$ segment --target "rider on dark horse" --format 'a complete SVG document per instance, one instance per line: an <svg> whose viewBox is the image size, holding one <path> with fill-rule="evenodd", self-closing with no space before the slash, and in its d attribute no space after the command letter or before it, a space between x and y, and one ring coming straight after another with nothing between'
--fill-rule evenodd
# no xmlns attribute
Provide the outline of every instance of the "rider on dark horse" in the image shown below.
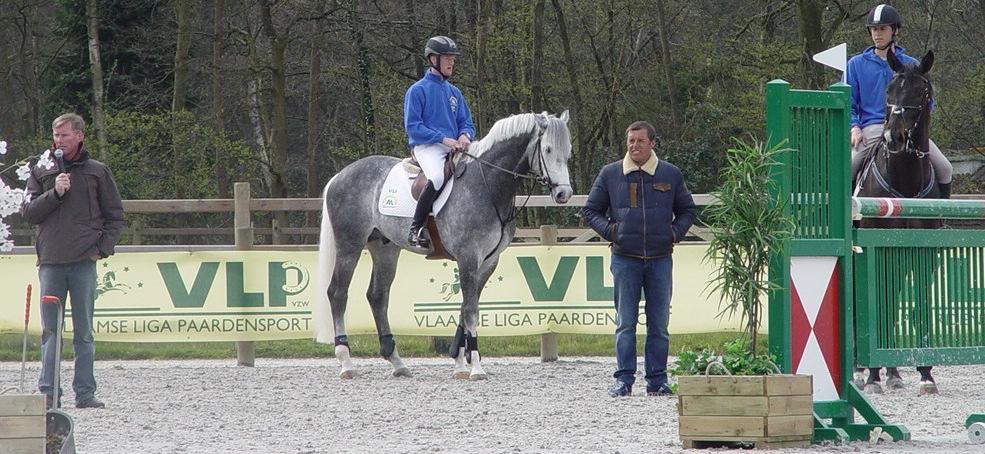
<svg viewBox="0 0 985 454"><path fill-rule="evenodd" d="M881 4L869 10L866 22L867 32L874 45L849 60L846 72L847 84L851 86L851 127L852 167L853 175L857 175L863 163L870 153L866 153L879 139L883 135L887 109L886 98L886 88L894 74L887 61L888 50L892 47L894 54L898 60L906 65L920 64L915 58L905 54L905 50L896 43L902 27L902 22L899 12L891 5ZM940 191L940 198L950 198L951 188L952 166L933 141L929 140L929 156L936 175Z"/></svg>
<svg viewBox="0 0 985 454"><path fill-rule="evenodd" d="M408 239L411 246L423 249L430 248L430 241L422 233L425 222L432 209L433 204L444 184L444 164L449 153L467 150L475 135L471 114L462 92L448 81L453 72L456 58L461 52L453 40L444 36L434 36L427 41L424 54L430 66L423 77L406 91L404 106L404 124L412 151L425 176L429 181L419 198Z"/></svg>

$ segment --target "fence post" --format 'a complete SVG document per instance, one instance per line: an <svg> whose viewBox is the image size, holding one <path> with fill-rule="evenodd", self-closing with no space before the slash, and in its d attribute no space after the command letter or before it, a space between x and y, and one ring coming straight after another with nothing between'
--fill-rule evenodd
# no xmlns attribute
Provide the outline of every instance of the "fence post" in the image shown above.
<svg viewBox="0 0 985 454"><path fill-rule="evenodd" d="M237 250L245 251L253 249L254 236L251 219L250 202L251 197L250 186L248 182L235 182L234 187L234 220L235 246ZM253 367L255 362L255 343L251 341L236 341L237 365L242 366Z"/></svg>
<svg viewBox="0 0 985 454"><path fill-rule="evenodd" d="M540 353L541 362L552 362L558 360L558 342L556 333L546 333L541 335L541 346ZM556 245L558 237L558 228L554 225L542 225L540 228L541 245Z"/></svg>

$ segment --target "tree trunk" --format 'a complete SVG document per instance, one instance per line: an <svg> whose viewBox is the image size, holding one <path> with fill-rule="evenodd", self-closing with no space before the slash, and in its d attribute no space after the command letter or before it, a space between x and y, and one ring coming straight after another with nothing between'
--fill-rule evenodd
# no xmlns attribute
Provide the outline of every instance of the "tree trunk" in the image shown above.
<svg viewBox="0 0 985 454"><path fill-rule="evenodd" d="M373 99L371 80L372 65L370 64L368 47L366 47L362 21L360 20L357 2L351 1L348 13L348 19L351 37L356 50L357 66L359 75L361 100L360 105L361 121L360 125L363 137L363 156L373 154L376 150L375 119L375 110Z"/></svg>
<svg viewBox="0 0 985 454"><path fill-rule="evenodd" d="M571 117L574 122L574 134L577 139L577 145L574 153L576 167L575 172L577 187L588 188L592 181L591 156L592 154L587 145L587 133L582 117L583 107L578 75L579 71L572 52L563 9L559 0L550 0L555 11L558 28L558 33L561 40L565 68L568 74L568 79L571 90Z"/></svg>
<svg viewBox="0 0 985 454"><path fill-rule="evenodd" d="M311 25L310 53L309 58L309 98L307 116L307 143L306 150L307 154L306 171L306 191L308 197L320 197L321 181L318 173L319 151L320 115L321 83L320 79L321 73L322 20L314 20ZM305 219L305 225L310 227L316 225L318 214L311 212L306 212ZM323 10L324 5L319 3L319 10ZM317 243L317 234L313 240Z"/></svg>
<svg viewBox="0 0 985 454"><path fill-rule="evenodd" d="M534 112L540 112L546 108L546 102L544 94L543 81L543 53L545 0L537 0L533 7L533 33L531 71L531 78L530 83L531 87L530 110Z"/></svg>
<svg viewBox="0 0 985 454"><path fill-rule="evenodd" d="M492 110L487 87L490 86L491 80L489 69L487 50L489 31L494 13L494 1L489 1L480 2L476 30L476 59L477 105L472 110L475 125L478 131L487 131L492 122L489 115Z"/></svg>
<svg viewBox="0 0 985 454"><path fill-rule="evenodd" d="M214 0L213 11L213 28L211 82L213 126L217 134L225 134L224 107L222 89L223 80L221 71L223 67L223 52L226 21L225 0ZM216 149L214 169L216 174L218 198L231 198L231 184L227 173L226 158Z"/></svg>
<svg viewBox="0 0 985 454"><path fill-rule="evenodd" d="M270 126L271 144L269 167L273 178L270 197L281 198L287 198L287 188L285 175L286 165L288 158L288 145L286 111L286 86L285 55L288 42L288 36L278 34L274 28L269 0L260 0L262 27L269 41L270 47L271 94L272 122Z"/></svg>
<svg viewBox="0 0 985 454"><path fill-rule="evenodd" d="M173 89L172 112L176 113L181 111L186 110L186 93L190 40L190 10L191 6L189 0L175 0L174 5L177 25L176 48L174 58L174 80Z"/></svg>
<svg viewBox="0 0 985 454"><path fill-rule="evenodd" d="M812 60L813 55L823 50L824 44L822 26L822 18L823 10L818 0L798 0L798 15L802 40L802 51L801 60L804 79L807 89L820 89L824 86L823 68Z"/></svg>
<svg viewBox="0 0 985 454"><path fill-rule="evenodd" d="M106 143L105 128L103 118L103 103L104 97L103 74L100 57L98 0L86 0L86 18L88 37L88 45L93 94L93 125L96 133L97 143L96 157L100 160L106 160Z"/></svg>
<svg viewBox="0 0 985 454"><path fill-rule="evenodd" d="M664 0L656 0L656 12L658 21L662 67L667 91L672 127L675 131L679 130L681 123L680 121L681 117L680 108L676 99L676 85L673 76L671 52L669 41L670 30L666 18Z"/></svg>

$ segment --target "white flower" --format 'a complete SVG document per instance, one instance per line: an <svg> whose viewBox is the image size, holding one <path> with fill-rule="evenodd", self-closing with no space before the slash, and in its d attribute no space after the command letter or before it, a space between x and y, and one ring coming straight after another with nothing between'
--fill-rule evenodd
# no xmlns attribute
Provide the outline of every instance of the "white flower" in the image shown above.
<svg viewBox="0 0 985 454"><path fill-rule="evenodd" d="M55 163L51 156L51 150L45 150L43 154L40 157L35 166L42 167L47 170L50 170L55 164Z"/></svg>
<svg viewBox="0 0 985 454"><path fill-rule="evenodd" d="M15 189L5 186L0 187L0 218L19 212L22 205L24 203L26 191L22 189Z"/></svg>
<svg viewBox="0 0 985 454"><path fill-rule="evenodd" d="M0 140L0 155L6 154L7 150L7 142L5 141Z"/></svg>
<svg viewBox="0 0 985 454"><path fill-rule="evenodd" d="M20 181L25 181L29 178L31 171L30 167L26 164L16 169L16 175Z"/></svg>
<svg viewBox="0 0 985 454"><path fill-rule="evenodd" d="M14 244L9 238L10 234L9 226L5 222L0 221L0 252L8 252L12 251Z"/></svg>

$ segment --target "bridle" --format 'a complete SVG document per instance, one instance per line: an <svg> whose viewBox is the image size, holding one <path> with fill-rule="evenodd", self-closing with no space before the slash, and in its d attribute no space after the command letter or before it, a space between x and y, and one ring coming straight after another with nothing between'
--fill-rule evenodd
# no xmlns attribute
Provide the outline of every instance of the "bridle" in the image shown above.
<svg viewBox="0 0 985 454"><path fill-rule="evenodd" d="M539 131L535 142L533 146L537 161L538 172L532 172L534 166L530 165L530 170L526 174L522 174L517 171L524 161L521 159L513 170L507 169L466 151L461 151L462 154L474 160L478 161L481 165L490 167L494 169L514 176L514 180L519 179L523 179L535 181L552 190L561 185L552 180L546 165L546 159L541 144L545 129ZM527 164L533 164L533 161L527 156ZM485 183L485 177L483 171L483 180Z"/></svg>
<svg viewBox="0 0 985 454"><path fill-rule="evenodd" d="M927 154L927 152L913 146L913 135L916 129L920 124L921 120L929 106L930 98L930 83L926 78L919 76L921 80L925 83L927 88L924 91L921 105L908 105L891 103L887 100L886 106L890 113L885 122L888 128L890 118L894 115L903 116L907 110L917 110L917 115L912 124L908 127L904 129L904 134L905 140L903 148L898 150L893 150L886 146L885 149L889 154L895 154L904 151L909 151L914 153L920 159L924 158Z"/></svg>

